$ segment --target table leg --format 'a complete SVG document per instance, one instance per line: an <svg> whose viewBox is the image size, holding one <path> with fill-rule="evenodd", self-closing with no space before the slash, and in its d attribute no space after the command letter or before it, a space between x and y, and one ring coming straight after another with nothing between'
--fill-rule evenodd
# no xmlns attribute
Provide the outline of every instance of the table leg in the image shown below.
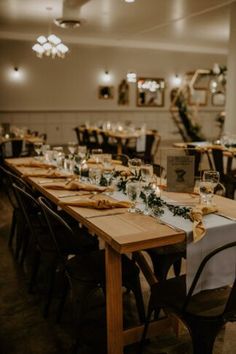
<svg viewBox="0 0 236 354"><path fill-rule="evenodd" d="M123 354L123 315L122 292L121 255L118 253L108 245L106 243L106 300L107 322L107 352L110 354Z"/></svg>

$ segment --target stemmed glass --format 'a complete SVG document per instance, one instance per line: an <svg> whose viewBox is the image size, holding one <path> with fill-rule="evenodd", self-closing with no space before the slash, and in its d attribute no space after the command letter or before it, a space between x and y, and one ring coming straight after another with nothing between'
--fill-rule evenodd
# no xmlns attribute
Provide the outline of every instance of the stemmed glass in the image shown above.
<svg viewBox="0 0 236 354"><path fill-rule="evenodd" d="M98 185L99 185L101 177L101 169L100 169L96 167L93 167L89 169L89 176L91 183Z"/></svg>
<svg viewBox="0 0 236 354"><path fill-rule="evenodd" d="M128 164L130 170L133 174L138 175L142 163L141 159L135 158L131 159L129 159Z"/></svg>
<svg viewBox="0 0 236 354"><path fill-rule="evenodd" d="M150 184L151 184L153 176L153 166L149 164L145 164L147 165L142 165L140 170L143 183L142 193L143 192L145 196L145 208L143 212L144 215L150 215L150 213L148 205L148 198L149 196L152 192L153 191Z"/></svg>
<svg viewBox="0 0 236 354"><path fill-rule="evenodd" d="M111 180L113 176L113 169L108 167L109 168L105 168L103 171L103 176L106 180L106 184L108 187L111 183Z"/></svg>
<svg viewBox="0 0 236 354"><path fill-rule="evenodd" d="M214 171L208 170L210 171L204 171L202 180L200 181L199 190L201 198L201 202L207 204L211 205L214 192L214 188L218 185L220 177L219 173L218 171Z"/></svg>
<svg viewBox="0 0 236 354"><path fill-rule="evenodd" d="M35 142L34 145L34 149L37 155L38 160L39 159L41 154L42 150L43 143L41 142Z"/></svg>
<svg viewBox="0 0 236 354"><path fill-rule="evenodd" d="M136 202L140 194L140 187L139 182L135 182L129 181L131 182L127 182L126 189L127 194L129 198L132 202L132 206L127 210L131 213L135 213L136 211Z"/></svg>
<svg viewBox="0 0 236 354"><path fill-rule="evenodd" d="M74 155L76 152L78 145L77 147L77 143L72 141L73 142L68 142L68 145L67 146L69 151L71 155Z"/></svg>
<svg viewBox="0 0 236 354"><path fill-rule="evenodd" d="M102 156L103 150L101 149L92 149L91 152L92 157L95 161L97 164L102 162Z"/></svg>

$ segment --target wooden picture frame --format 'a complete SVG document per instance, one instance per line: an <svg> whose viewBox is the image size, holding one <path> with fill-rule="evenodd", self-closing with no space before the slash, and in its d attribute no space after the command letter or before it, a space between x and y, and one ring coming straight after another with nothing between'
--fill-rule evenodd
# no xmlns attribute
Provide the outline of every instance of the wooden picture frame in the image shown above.
<svg viewBox="0 0 236 354"><path fill-rule="evenodd" d="M137 98L136 105L139 107L162 107L164 106L165 84L165 80L162 78L145 78L141 77L137 79Z"/></svg>
<svg viewBox="0 0 236 354"><path fill-rule="evenodd" d="M226 97L224 92L222 91L218 91L214 93L212 93L211 98L211 102L212 106L225 106L226 101Z"/></svg>
<svg viewBox="0 0 236 354"><path fill-rule="evenodd" d="M112 86L99 86L98 91L98 98L101 99L106 99L104 100L113 99L114 97L114 87Z"/></svg>
<svg viewBox="0 0 236 354"><path fill-rule="evenodd" d="M208 91L206 88L202 87L200 89L200 87L198 88L194 88L193 90L189 90L188 100L188 104L191 105L205 106L207 105L208 97Z"/></svg>

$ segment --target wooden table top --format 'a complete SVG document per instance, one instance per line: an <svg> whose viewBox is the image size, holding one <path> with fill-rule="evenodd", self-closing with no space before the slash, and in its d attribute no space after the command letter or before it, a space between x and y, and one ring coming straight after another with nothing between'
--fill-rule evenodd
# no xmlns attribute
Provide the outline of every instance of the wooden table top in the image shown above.
<svg viewBox="0 0 236 354"><path fill-rule="evenodd" d="M74 207L67 205L60 205L62 209L84 225L88 227L90 231L95 233L119 253L124 253L159 246L181 242L185 239L185 232L174 230L167 225L159 224L155 218L138 214L131 214L124 208L120 209L100 210L78 207ZM72 195L76 193L72 191L53 190L44 188L44 184L42 183L45 179L38 177L24 177L36 189L56 204L58 205L62 199L60 195L65 194ZM25 167L18 167L19 160L27 161L27 158L7 159L6 158L5 163L19 174L25 173ZM75 200L78 196L69 197ZM32 172L36 168L30 168ZM66 201L64 197L62 201Z"/></svg>
<svg viewBox="0 0 236 354"><path fill-rule="evenodd" d="M5 137L0 137L0 144L7 142L16 141L21 140L32 144L38 142L43 142L43 139L39 137L35 136L27 135L26 136L12 137L7 138Z"/></svg>

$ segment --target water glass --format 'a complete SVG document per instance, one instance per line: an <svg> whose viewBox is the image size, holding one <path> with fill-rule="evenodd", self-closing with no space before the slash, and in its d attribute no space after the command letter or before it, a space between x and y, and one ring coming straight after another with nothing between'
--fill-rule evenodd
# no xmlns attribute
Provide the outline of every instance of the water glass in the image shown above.
<svg viewBox="0 0 236 354"><path fill-rule="evenodd" d="M106 184L108 187L111 183L111 180L113 176L113 169L111 168L105 168L103 171L103 176L106 180Z"/></svg>
<svg viewBox="0 0 236 354"><path fill-rule="evenodd" d="M100 169L96 167L91 167L89 170L89 177L92 184L96 184L99 185L101 178L101 169Z"/></svg>
<svg viewBox="0 0 236 354"><path fill-rule="evenodd" d="M129 167L131 172L136 175L139 174L139 173L142 163L141 159L135 158L131 159L129 159L128 164Z"/></svg>
<svg viewBox="0 0 236 354"><path fill-rule="evenodd" d="M93 156L91 156L95 161L97 163L101 163L102 161L102 156L103 150L101 149L92 149L91 151L91 155Z"/></svg>
<svg viewBox="0 0 236 354"><path fill-rule="evenodd" d="M68 142L67 148L71 155L74 155L76 153L78 145L76 144L78 143L71 141L73 142Z"/></svg>
<svg viewBox="0 0 236 354"><path fill-rule="evenodd" d="M132 206L127 210L131 213L135 213L136 211L136 203L138 198L140 194L140 187L139 182L127 182L126 189L127 194L129 198L132 202Z"/></svg>
<svg viewBox="0 0 236 354"><path fill-rule="evenodd" d="M142 165L140 169L141 173L142 180L144 180L144 182L149 183L152 181L153 175L153 165L149 164L144 164L146 165Z"/></svg>
<svg viewBox="0 0 236 354"><path fill-rule="evenodd" d="M199 184L200 202L201 204L205 204L210 205L212 204L212 200L214 192L214 187L212 183L212 182L201 180Z"/></svg>
<svg viewBox="0 0 236 354"><path fill-rule="evenodd" d="M42 150L43 143L41 142L35 142L34 145L34 149L36 153L38 158L40 157Z"/></svg>
<svg viewBox="0 0 236 354"><path fill-rule="evenodd" d="M211 182L213 186L213 190L218 184L220 179L220 175L218 171L210 170L206 171L204 171L203 176L203 181L207 182Z"/></svg>

